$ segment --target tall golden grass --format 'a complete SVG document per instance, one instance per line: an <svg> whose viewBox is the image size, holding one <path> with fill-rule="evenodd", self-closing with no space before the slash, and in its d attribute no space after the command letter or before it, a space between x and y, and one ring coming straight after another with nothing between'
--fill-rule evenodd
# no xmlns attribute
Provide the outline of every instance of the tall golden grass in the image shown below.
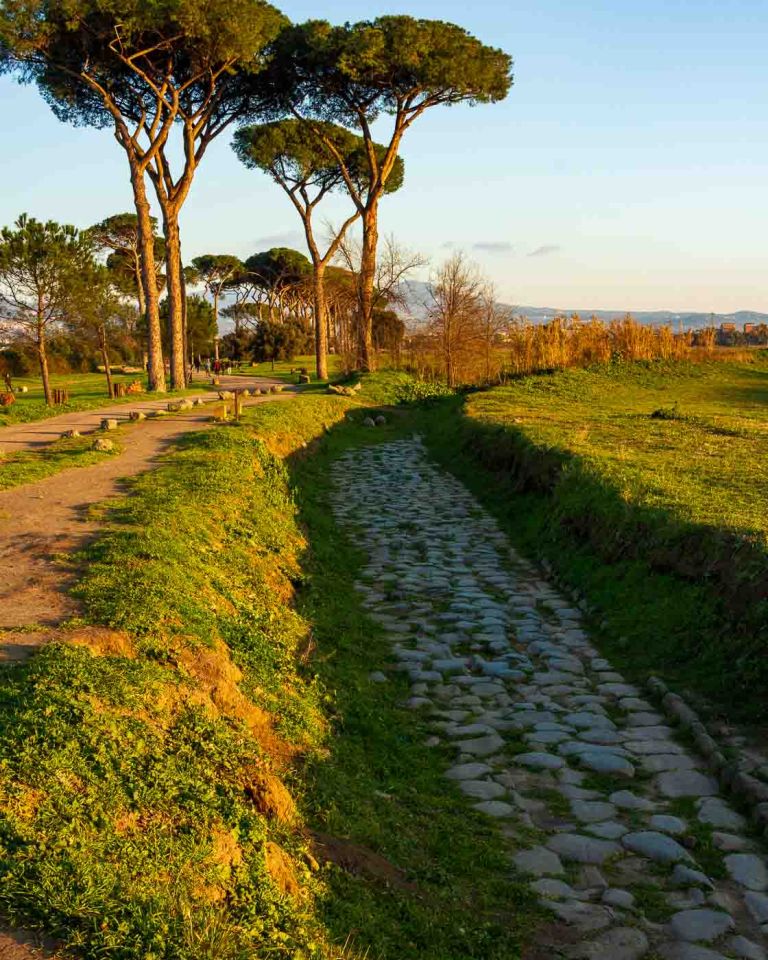
<svg viewBox="0 0 768 960"><path fill-rule="evenodd" d="M534 324L524 320L516 320L490 345L479 335L455 347L452 361L458 368L458 380L465 384L503 382L506 378L540 372L619 361L681 360L702 361L720 358L733 360L746 358L749 351L715 347L715 329L693 332L675 332L671 327L652 327L638 323L630 316L609 323L593 318L586 320L574 316L556 318L547 324ZM444 377L445 371L439 343L426 332L408 337L402 355L404 365L413 372L428 379Z"/></svg>

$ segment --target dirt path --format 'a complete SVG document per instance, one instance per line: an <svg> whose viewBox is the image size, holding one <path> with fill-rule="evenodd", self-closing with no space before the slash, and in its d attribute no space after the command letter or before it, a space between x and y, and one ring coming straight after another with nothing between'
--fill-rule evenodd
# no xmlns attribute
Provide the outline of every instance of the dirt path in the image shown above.
<svg viewBox="0 0 768 960"><path fill-rule="evenodd" d="M475 809L496 820L510 844L510 859L552 919L525 955L528 960L727 960L768 958L768 863L764 845L685 740L597 650L576 609L515 552L494 520L455 478L433 466L419 440L409 440L349 451L334 466L334 511L369 557L358 586L366 607L391 638L395 668L411 678L410 706L430 724L431 744L453 754L444 775ZM387 682L383 672L371 680Z"/></svg>
<svg viewBox="0 0 768 960"><path fill-rule="evenodd" d="M92 432L100 428L101 419L108 417L127 422L131 410L139 410L147 413L154 410L165 409L168 402L174 399L174 395L167 394L158 399L108 404L96 409L66 413L41 421L19 424L0 428L0 451L11 453L37 449L59 439L64 432L74 430L84 433ZM219 387L197 393L191 399L201 398L207 401L218 399L218 390L227 390L269 386L280 381L267 378L257 378L221 375Z"/></svg>
<svg viewBox="0 0 768 960"><path fill-rule="evenodd" d="M62 564L56 562L56 555L78 549L98 528L98 521L88 514L92 506L121 492L121 478L132 476L151 468L171 443L183 433L210 426L211 409L202 408L130 426L121 434L122 454L89 467L66 470L40 481L0 492L0 595L0 661L22 659L42 643L55 636L58 625L75 612L75 606L67 591L71 583L71 575ZM292 398L293 394L285 393L246 401L251 404ZM88 418L90 424L100 421L101 411L69 416L65 419ZM233 378L243 387L249 383L243 378ZM29 424L29 430L40 429L44 424ZM137 407L122 408L123 416Z"/></svg>

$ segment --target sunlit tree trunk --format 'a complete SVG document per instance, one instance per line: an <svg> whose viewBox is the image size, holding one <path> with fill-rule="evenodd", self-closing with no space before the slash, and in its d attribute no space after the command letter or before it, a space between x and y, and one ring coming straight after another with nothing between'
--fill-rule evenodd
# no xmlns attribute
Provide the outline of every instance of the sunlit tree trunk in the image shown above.
<svg viewBox="0 0 768 960"><path fill-rule="evenodd" d="M98 332L99 344L105 369L105 373L108 391L110 398L114 397L114 389L111 372L111 368L105 327L102 323L98 328Z"/></svg>
<svg viewBox="0 0 768 960"><path fill-rule="evenodd" d="M164 233L166 242L166 277L168 304L168 336L170 351L170 376L172 389L182 389L186 386L184 372L183 302L181 268L180 239L177 212L170 204L163 204Z"/></svg>
<svg viewBox="0 0 768 960"><path fill-rule="evenodd" d="M147 199L143 174L136 163L130 160L131 177L137 221L141 275L140 289L143 293L147 330L148 376L148 387L150 391L165 392L166 388L159 309L159 299L155 263L155 244L149 203Z"/></svg>
<svg viewBox="0 0 768 960"><path fill-rule="evenodd" d="M376 259L378 240L377 204L373 204L363 216L363 236L360 267L359 288L359 311L357 335L357 366L362 371L369 372L375 368L375 359L372 340L374 297L374 290L376 275Z"/></svg>

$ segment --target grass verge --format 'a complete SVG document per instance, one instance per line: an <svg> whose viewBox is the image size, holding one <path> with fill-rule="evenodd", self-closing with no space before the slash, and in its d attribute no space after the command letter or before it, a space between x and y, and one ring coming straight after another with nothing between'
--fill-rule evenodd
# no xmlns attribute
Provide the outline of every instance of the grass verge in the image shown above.
<svg viewBox="0 0 768 960"><path fill-rule="evenodd" d="M367 675L387 658L385 643L364 616L351 589L360 558L334 527L325 501L329 462L348 443L371 442L372 432L342 419L357 404L338 397L309 397L251 409L242 424L185 436L162 468L132 480L132 494L110 507L105 532L81 557L86 572L77 589L84 612L63 641L43 648L29 663L7 668L0 676L0 910L11 922L41 929L84 958L113 957L125 960L245 960L256 956L308 960L347 957L447 960L512 958L536 914L521 887L510 880L498 833L442 778L442 759L424 746L419 719L397 706L404 692L396 682L376 688ZM313 546L309 547L299 523L286 457Z"/></svg>
<svg viewBox="0 0 768 960"><path fill-rule="evenodd" d="M768 376L765 366L714 364L710 366L676 365L621 365L606 371L570 371L550 377L534 377L508 387L448 400L434 407L423 425L435 457L462 479L498 518L523 552L548 562L558 577L588 600L604 650L637 679L654 672L703 696L731 718L762 722L768 713L765 691L768 663L764 654L768 640L768 553L765 548L765 518L758 506L763 470L731 445L746 443L753 452L765 448L768 411L762 407ZM660 395L683 397L693 420L652 417ZM717 505L731 477L735 506L722 516ZM703 459L710 463L704 481L696 474ZM737 437L727 417L741 421Z"/></svg>
<svg viewBox="0 0 768 960"><path fill-rule="evenodd" d="M115 445L112 451L100 452L93 449L94 437L65 438L54 442L39 451L13 453L0 458L0 490L5 490L13 487L38 481L66 469L89 466L102 460L120 454L120 446L113 432L110 437Z"/></svg>

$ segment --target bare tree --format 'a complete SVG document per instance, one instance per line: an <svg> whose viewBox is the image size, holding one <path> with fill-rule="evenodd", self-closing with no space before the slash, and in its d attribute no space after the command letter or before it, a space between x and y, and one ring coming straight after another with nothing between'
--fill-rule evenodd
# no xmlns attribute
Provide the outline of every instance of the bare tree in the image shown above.
<svg viewBox="0 0 768 960"><path fill-rule="evenodd" d="M481 342L483 314L483 282L477 267L466 259L463 253L457 252L438 269L431 286L431 302L428 308L429 329L436 342L448 386L453 387L457 385L463 364Z"/></svg>
<svg viewBox="0 0 768 960"><path fill-rule="evenodd" d="M493 373L493 359L495 351L511 326L514 314L514 308L498 303L496 287L489 282L484 285L480 295L480 333L484 354L484 378L486 383L490 383Z"/></svg>

